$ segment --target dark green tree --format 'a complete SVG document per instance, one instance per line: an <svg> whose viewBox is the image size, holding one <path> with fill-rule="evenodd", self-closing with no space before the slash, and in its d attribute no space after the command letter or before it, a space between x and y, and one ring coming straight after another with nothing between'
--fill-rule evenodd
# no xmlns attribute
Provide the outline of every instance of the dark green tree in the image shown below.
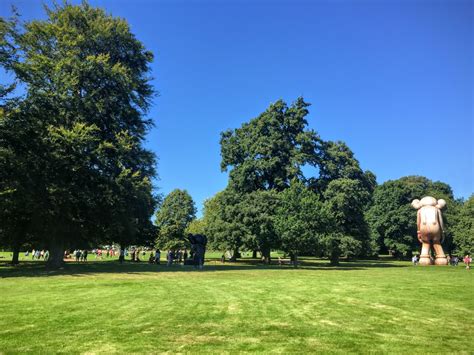
<svg viewBox="0 0 474 355"><path fill-rule="evenodd" d="M206 228L206 232L210 241L210 245L219 250L228 250L232 251L234 260L239 254L239 249L244 248L248 250L260 251L265 261L269 263L271 250L279 246L279 240L274 228L273 219L278 203L277 192L273 190L265 191L263 190L240 194L233 189L227 188L205 203L204 218Z"/></svg>
<svg viewBox="0 0 474 355"><path fill-rule="evenodd" d="M322 143L320 151L320 157L318 165L319 171L319 176L309 180L310 186L318 193L323 194L327 188L331 181L338 179L347 179L359 181L362 187L371 195L376 185L376 179L374 174L369 171L363 171L360 166L358 161L349 147L344 142L338 141L326 141ZM369 201L365 200L362 202L366 203Z"/></svg>
<svg viewBox="0 0 474 355"><path fill-rule="evenodd" d="M373 191L376 185L375 175L369 171L363 171L350 148L343 142L337 142L327 141L322 144L319 162L319 176L309 179L309 186L320 195L332 217L334 224L331 233L326 234L321 245L323 253L328 256L333 264L337 264L340 256L350 257L355 256L370 256L377 252L376 244L370 240L368 225L365 219L365 212L371 204Z"/></svg>
<svg viewBox="0 0 474 355"><path fill-rule="evenodd" d="M452 229L458 209L458 203L454 200L451 188L447 184L440 182L433 182L425 177L417 176L409 176L394 180L390 180L377 187L374 192L373 203L366 215L373 239L377 242L382 252L390 251L396 256L409 256L420 248L416 232L416 210L412 208L411 203L413 199L419 199L425 196L432 196L437 199L444 198L447 203L446 207L442 212L444 220L445 230L445 248L449 253L452 237Z"/></svg>
<svg viewBox="0 0 474 355"><path fill-rule="evenodd" d="M465 201L460 209L457 223L455 225L453 228L453 235L454 243L456 248L456 252L462 255L474 253L474 194L469 199Z"/></svg>
<svg viewBox="0 0 474 355"><path fill-rule="evenodd" d="M369 237L369 229L365 219L364 212L371 198L371 193L366 188L361 180L341 178L330 181L324 193L324 198L326 207L332 218L333 223L331 232L324 237L323 249L333 264L337 264L340 256L348 257L373 255L377 250L376 245L372 243ZM330 241L331 236L337 239L334 241Z"/></svg>
<svg viewBox="0 0 474 355"><path fill-rule="evenodd" d="M306 129L307 125L308 104L302 98L298 98L289 108L285 102L280 100L273 104L263 113L249 122L234 130L227 130L221 134L221 169L225 171L231 168L229 184L239 193L274 189L278 191L285 189L293 178L303 178L301 167L306 164L315 166L318 162L317 155L321 141L315 131Z"/></svg>
<svg viewBox="0 0 474 355"><path fill-rule="evenodd" d="M186 190L175 189L165 197L162 204L156 214L155 224L158 229L158 236L156 240L156 243L159 248L170 249L182 248L188 244L185 233L186 230L195 217L196 209L192 198Z"/></svg>
<svg viewBox="0 0 474 355"><path fill-rule="evenodd" d="M208 238L209 247L218 250L224 251L228 250L233 251L233 258L236 258L244 242L245 234L245 226L240 218L238 206L240 199L240 194L231 189L227 188L204 202L204 208L203 219L205 227L205 233Z"/></svg>
<svg viewBox="0 0 474 355"><path fill-rule="evenodd" d="M296 268L298 262L297 257L303 253L316 253L322 237L328 233L332 224L330 215L318 195L308 188L301 181L293 180L289 188L280 193L280 205L275 216L275 227L280 239L281 249L290 255L294 265Z"/></svg>
<svg viewBox="0 0 474 355"><path fill-rule="evenodd" d="M271 250L280 247L280 239L274 228L274 217L279 204L278 193L274 190L260 190L243 194L237 206L237 218L243 226L244 233L243 238L243 247L248 250L256 250L260 252L265 263L270 263L271 259Z"/></svg>
<svg viewBox="0 0 474 355"><path fill-rule="evenodd" d="M7 136L7 148L15 157L25 153L20 149L28 149L28 165L36 184L33 195L41 215L41 223L33 228L50 250L49 264L54 267L61 266L64 247L86 242L109 241L129 242L137 239L141 234L149 236L152 229L150 218L155 207L155 198L152 194L151 180L155 173L155 159L152 153L143 148L143 141L152 121L145 118L153 94L149 75L152 56L132 34L127 23L85 3L77 6L66 3L47 8L47 20L24 23L20 29L10 32L16 57L6 66L26 88L26 94L17 108L6 115L9 126L19 127L21 122L32 124L32 145L26 142L20 147L14 145ZM8 166L11 172L21 168ZM29 189L25 183L22 188ZM19 184L13 181L9 185Z"/></svg>

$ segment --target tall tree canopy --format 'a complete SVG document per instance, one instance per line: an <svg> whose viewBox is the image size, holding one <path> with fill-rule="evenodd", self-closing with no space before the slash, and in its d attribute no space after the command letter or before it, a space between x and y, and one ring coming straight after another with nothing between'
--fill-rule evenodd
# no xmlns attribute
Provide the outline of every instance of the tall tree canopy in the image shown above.
<svg viewBox="0 0 474 355"><path fill-rule="evenodd" d="M238 192L247 192L259 190L268 190L275 189L279 191L285 189L293 178L301 178L303 174L301 169L303 165L308 164L315 166L318 162L318 152L320 145L320 140L315 131L306 129L307 124L308 104L302 98L298 98L289 108L286 103L280 100L273 104L264 112L256 118L236 129L224 131L221 135L221 169L224 171L230 168L230 183Z"/></svg>
<svg viewBox="0 0 474 355"><path fill-rule="evenodd" d="M186 190L175 189L165 197L162 204L156 214L155 224L158 229L158 236L156 243L160 248L171 249L181 248L188 244L187 243L185 233L187 228L195 217L196 209L192 198Z"/></svg>
<svg viewBox="0 0 474 355"><path fill-rule="evenodd" d="M152 229L150 218L155 206L151 180L155 174L155 159L152 153L143 148L143 140L152 123L146 117L153 94L149 74L153 56L131 32L127 23L85 3L76 6L67 3L47 8L46 20L27 22L18 29L10 25L9 42L16 55L4 65L25 87L26 93L17 106L7 108L2 115L2 125L14 129L8 136L4 128L0 130L2 143L11 158L0 160L11 171L21 171L20 163L29 167L29 177L22 181L10 179L1 187L3 191L13 195L12 200L20 201L19 194L31 194L38 209L40 223L34 228L51 250L50 265L57 266L61 263L64 248L80 241L106 241L131 242L141 235L149 234ZM22 130L31 133L30 141L17 142ZM34 190L27 183L35 180ZM4 211L6 202L2 198L1 203Z"/></svg>
<svg viewBox="0 0 474 355"><path fill-rule="evenodd" d="M261 190L245 193L239 193L233 189L227 188L205 203L204 218L206 229L206 233L209 237L210 245L221 250L232 250L235 257L241 247L250 250L260 251L267 262L270 260L270 251L279 246L279 240L274 228L273 219L278 203L278 193L274 190Z"/></svg>
<svg viewBox="0 0 474 355"><path fill-rule="evenodd" d="M238 205L240 200L240 194L231 189L227 188L204 202L204 208L203 219L205 227L205 233L208 238L208 242L210 247L216 250L230 250L235 251L234 255L236 255L238 250L242 247L245 236L245 226L239 217Z"/></svg>
<svg viewBox="0 0 474 355"><path fill-rule="evenodd" d="M303 253L316 253L318 246L323 236L331 229L332 223L331 217L318 195L308 188L301 182L297 180L293 180L289 188L280 193L281 202L275 215L275 227L280 239L281 249L290 254L295 266L297 266L297 256Z"/></svg>
<svg viewBox="0 0 474 355"><path fill-rule="evenodd" d="M309 179L309 186L320 195L332 216L333 224L332 233L326 234L322 244L324 254L331 258L332 263L338 263L339 256L370 256L377 252L376 244L371 241L368 233L369 229L365 217L365 211L369 208L376 183L375 175L369 171L363 171L350 148L343 142L326 141L322 144L319 162L319 176Z"/></svg>
<svg viewBox="0 0 474 355"><path fill-rule="evenodd" d="M454 243L456 246L456 251L462 255L474 253L474 195L470 195L472 196L466 201L464 203L460 209L458 218L458 222L456 224L453 229L454 239Z"/></svg>
<svg viewBox="0 0 474 355"><path fill-rule="evenodd" d="M457 210L457 202L454 200L451 188L447 184L440 182L433 182L425 177L417 176L409 176L394 180L390 180L375 188L373 205L367 212L367 217L373 237L377 242L384 253L388 250L392 251L397 255L409 255L414 251L419 250L419 242L417 238L416 211L411 205L412 200L421 198L425 196L432 196L437 199L444 198L447 203L446 208L442 212L444 220L445 230L445 243L449 245L452 238L452 228Z"/></svg>

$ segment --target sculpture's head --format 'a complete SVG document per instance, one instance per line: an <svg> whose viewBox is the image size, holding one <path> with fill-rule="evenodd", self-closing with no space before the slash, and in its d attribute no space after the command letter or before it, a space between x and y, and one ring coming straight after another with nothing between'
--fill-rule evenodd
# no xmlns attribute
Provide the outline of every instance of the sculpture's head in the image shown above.
<svg viewBox="0 0 474 355"><path fill-rule="evenodd" d="M413 200L411 204L413 208L418 209L419 209L425 206L433 206L439 209L441 209L445 207L446 203L447 202L443 199L436 200L436 199L430 196L426 196L419 200L417 199Z"/></svg>

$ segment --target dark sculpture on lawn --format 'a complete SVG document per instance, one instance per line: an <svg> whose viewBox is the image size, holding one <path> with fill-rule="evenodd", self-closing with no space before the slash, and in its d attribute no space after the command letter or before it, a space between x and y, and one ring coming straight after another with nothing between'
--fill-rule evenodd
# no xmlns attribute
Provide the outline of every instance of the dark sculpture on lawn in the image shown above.
<svg viewBox="0 0 474 355"><path fill-rule="evenodd" d="M205 235L197 234L188 234L188 239L191 244L191 249L193 257L193 265L197 268L202 269L204 264L205 257L205 253L207 241L207 237Z"/></svg>

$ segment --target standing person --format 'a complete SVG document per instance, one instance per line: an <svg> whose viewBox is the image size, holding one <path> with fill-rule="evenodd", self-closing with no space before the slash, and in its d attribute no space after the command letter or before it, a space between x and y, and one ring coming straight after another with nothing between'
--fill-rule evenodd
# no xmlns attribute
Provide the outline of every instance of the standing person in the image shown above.
<svg viewBox="0 0 474 355"><path fill-rule="evenodd" d="M35 249L33 249L31 253L32 257L32 260L34 260L35 256Z"/></svg>
<svg viewBox="0 0 474 355"><path fill-rule="evenodd" d="M153 264L155 260L155 256L153 255L153 251L151 251L150 254L148 262L151 264Z"/></svg>
<svg viewBox="0 0 474 355"><path fill-rule="evenodd" d="M412 262L414 266L416 266L418 262L417 254L416 256L415 254L412 258Z"/></svg>
<svg viewBox="0 0 474 355"><path fill-rule="evenodd" d="M80 260L81 255L81 251L80 250L76 250L75 252L75 256L76 262L79 262Z"/></svg>
<svg viewBox="0 0 474 355"><path fill-rule="evenodd" d="M121 248L120 251L119 260L120 264L122 264L125 258L125 252L124 248Z"/></svg>
<svg viewBox="0 0 474 355"><path fill-rule="evenodd" d="M466 269L469 270L470 268L470 264L472 261L472 260L469 254L467 254L464 258L463 260L465 265L466 265Z"/></svg>
<svg viewBox="0 0 474 355"><path fill-rule="evenodd" d="M182 251L180 250L178 250L177 255L178 263L181 263L182 261Z"/></svg>
<svg viewBox="0 0 474 355"><path fill-rule="evenodd" d="M38 250L36 250L35 255L35 259L39 260L40 256L40 251Z"/></svg>
<svg viewBox="0 0 474 355"><path fill-rule="evenodd" d="M44 256L44 260L47 261L48 261L49 257L49 250L46 250Z"/></svg>
<svg viewBox="0 0 474 355"><path fill-rule="evenodd" d="M44 258L44 250L41 250L40 254L40 258Z"/></svg>
<svg viewBox="0 0 474 355"><path fill-rule="evenodd" d="M135 260L135 256L136 252L134 248L133 251L132 249L130 256L131 254L131 261L134 262Z"/></svg>
<svg viewBox="0 0 474 355"><path fill-rule="evenodd" d="M161 253L159 249L156 249L155 256L155 263L159 265L160 263L160 261Z"/></svg>
<svg viewBox="0 0 474 355"><path fill-rule="evenodd" d="M87 249L85 249L82 254L83 260L85 262L87 262L88 253Z"/></svg>
<svg viewBox="0 0 474 355"><path fill-rule="evenodd" d="M174 254L172 250L169 250L167 256L167 266L171 266L173 262L173 258Z"/></svg>
<svg viewBox="0 0 474 355"><path fill-rule="evenodd" d="M140 249L137 249L135 255L135 260L136 262L140 262L140 257L139 259L140 253Z"/></svg>
<svg viewBox="0 0 474 355"><path fill-rule="evenodd" d="M184 251L183 257L185 262L188 258L188 253L186 248Z"/></svg>

